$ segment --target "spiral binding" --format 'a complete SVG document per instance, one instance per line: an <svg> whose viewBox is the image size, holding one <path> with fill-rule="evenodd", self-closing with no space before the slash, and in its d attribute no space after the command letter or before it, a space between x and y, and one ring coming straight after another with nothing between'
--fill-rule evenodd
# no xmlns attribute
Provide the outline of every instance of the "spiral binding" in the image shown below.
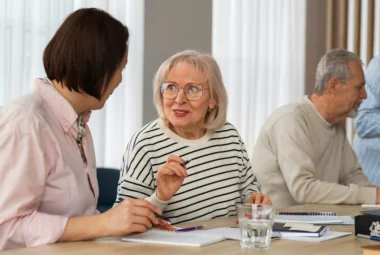
<svg viewBox="0 0 380 255"><path fill-rule="evenodd" d="M278 212L277 215L287 215L304 216L336 216L336 213L332 212Z"/></svg>
<svg viewBox="0 0 380 255"><path fill-rule="evenodd" d="M167 230L156 229L152 229L148 231L157 232L163 233L161 232L169 233L175 235L192 236L197 236L197 235L202 236L206 236L219 237L223 235L216 235L212 233L206 233L202 231L197 230L188 232L178 232Z"/></svg>

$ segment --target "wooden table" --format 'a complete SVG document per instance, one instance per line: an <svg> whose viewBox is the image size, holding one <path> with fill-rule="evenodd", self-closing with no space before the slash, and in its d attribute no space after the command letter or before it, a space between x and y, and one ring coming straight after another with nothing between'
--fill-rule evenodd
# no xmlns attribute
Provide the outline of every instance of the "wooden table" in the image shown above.
<svg viewBox="0 0 380 255"><path fill-rule="evenodd" d="M179 254L183 255L192 254L213 254L218 255L229 254L263 254L276 255L299 254L330 254L339 255L362 254L361 246L365 245L378 244L374 241L354 237L354 226L331 226L332 231L352 232L352 235L320 243L316 243L284 240L276 240L272 241L269 251L258 251L242 249L240 247L239 241L227 240L203 247L188 247L146 244L126 242L111 240L99 242L92 241L69 243L63 243L47 245L31 248L18 249L1 252L1 255L20 255L69 254L75 255L78 254L88 255L105 254L109 255L118 254L143 254L151 255L155 254L160 255ZM336 206L326 205L304 205L300 206L291 207L278 211L328 211L335 212L339 215L348 215L355 216L359 211L360 207L343 205ZM197 223L203 224L210 228L231 226L235 224L236 218L222 218ZM194 225L194 223L180 225L183 226Z"/></svg>

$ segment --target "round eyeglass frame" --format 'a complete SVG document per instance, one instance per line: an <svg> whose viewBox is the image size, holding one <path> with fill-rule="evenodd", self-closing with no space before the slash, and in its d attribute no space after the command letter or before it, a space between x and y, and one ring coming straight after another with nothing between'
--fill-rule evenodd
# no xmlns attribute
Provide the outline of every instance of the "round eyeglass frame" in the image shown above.
<svg viewBox="0 0 380 255"><path fill-rule="evenodd" d="M201 85L193 84L188 84L186 85L182 88L181 88L177 85L178 84L165 82L160 85L160 90L162 97L168 100L172 100L176 98L177 97L180 90L182 89L187 100L192 101L197 101L201 99L203 95L203 91L206 90L210 89L209 88L205 88ZM199 88L200 88L201 93L199 97L200 98L194 99L189 99L186 92L185 88L189 86L195 86ZM176 94L174 97L170 98L164 96L164 89L167 87L163 88L163 87L169 85L173 85L178 89Z"/></svg>

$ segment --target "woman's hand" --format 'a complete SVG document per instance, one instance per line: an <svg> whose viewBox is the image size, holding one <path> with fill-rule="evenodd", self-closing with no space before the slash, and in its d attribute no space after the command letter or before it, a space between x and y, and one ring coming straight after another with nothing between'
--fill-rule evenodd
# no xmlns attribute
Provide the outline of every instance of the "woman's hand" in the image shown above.
<svg viewBox="0 0 380 255"><path fill-rule="evenodd" d="M167 162L158 170L157 179L157 198L162 201L169 201L178 190L181 186L183 182L185 177L187 177L186 167L180 164L184 163L183 159L175 155L169 155Z"/></svg>
<svg viewBox="0 0 380 255"><path fill-rule="evenodd" d="M159 219L159 224L153 226L155 227L163 230L174 231L176 228L172 226L169 222L165 221L166 220Z"/></svg>
<svg viewBox="0 0 380 255"><path fill-rule="evenodd" d="M119 236L124 235L135 232L144 232L148 229L155 225L165 225L157 218L154 213L160 213L159 209L147 201L138 199L125 199L116 206L102 214L103 217L107 236Z"/></svg>
<svg viewBox="0 0 380 255"><path fill-rule="evenodd" d="M271 200L270 200L269 196L261 194L262 193L252 192L250 197L247 203L254 204L272 204Z"/></svg>

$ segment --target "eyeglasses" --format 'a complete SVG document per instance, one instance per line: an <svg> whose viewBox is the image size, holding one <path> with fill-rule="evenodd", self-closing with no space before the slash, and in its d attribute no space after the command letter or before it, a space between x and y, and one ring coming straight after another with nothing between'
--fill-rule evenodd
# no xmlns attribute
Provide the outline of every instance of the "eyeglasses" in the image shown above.
<svg viewBox="0 0 380 255"><path fill-rule="evenodd" d="M187 84L182 88L184 92L185 97L190 101L195 101L199 100L202 96L204 90L208 90L208 88L204 88L200 85ZM163 97L164 98L170 100L175 99L177 96L181 88L176 84L170 83L163 83L160 88L161 93Z"/></svg>

